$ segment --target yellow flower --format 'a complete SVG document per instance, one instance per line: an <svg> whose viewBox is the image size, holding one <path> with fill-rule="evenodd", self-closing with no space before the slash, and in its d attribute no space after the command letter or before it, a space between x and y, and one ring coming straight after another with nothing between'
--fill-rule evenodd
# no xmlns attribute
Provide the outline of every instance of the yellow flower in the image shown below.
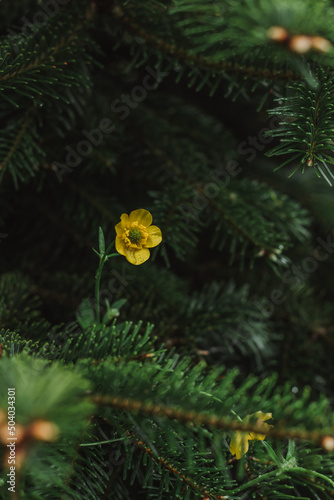
<svg viewBox="0 0 334 500"><path fill-rule="evenodd" d="M230 443L230 452L235 455L238 460L248 451L249 447L248 440L264 440L267 435L251 432L235 431ZM264 413L259 411L251 415L246 416L243 422L247 424L254 425L261 425L264 429L268 429L274 426L262 422L272 418L272 413Z"/></svg>
<svg viewBox="0 0 334 500"><path fill-rule="evenodd" d="M121 215L121 221L115 226L116 236L115 246L118 253L125 256L130 263L136 265L140 265L149 259L150 255L149 249L158 245L162 240L161 230L156 226L152 225L152 216L150 212L144 209L138 209L131 212L130 215L124 214Z"/></svg>

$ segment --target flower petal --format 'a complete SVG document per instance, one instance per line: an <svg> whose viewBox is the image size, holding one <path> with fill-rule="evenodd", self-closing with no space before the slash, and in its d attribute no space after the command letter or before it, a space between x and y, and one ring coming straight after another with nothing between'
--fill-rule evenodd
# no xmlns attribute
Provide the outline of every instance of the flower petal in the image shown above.
<svg viewBox="0 0 334 500"><path fill-rule="evenodd" d="M116 251L120 254L126 256L126 249L124 241L118 236L116 236L115 245Z"/></svg>
<svg viewBox="0 0 334 500"><path fill-rule="evenodd" d="M266 434L262 434L251 432L249 434L250 438L248 438L252 440L254 439L259 440L263 440L265 439L267 435ZM270 428L274 426L264 423L262 425L264 429L269 431Z"/></svg>
<svg viewBox="0 0 334 500"><path fill-rule="evenodd" d="M121 216L121 223L126 227L128 227L130 224L129 218L128 214L123 213Z"/></svg>
<svg viewBox="0 0 334 500"><path fill-rule="evenodd" d="M151 226L147 228L148 237L146 245L149 248L155 247L155 246L159 245L162 240L162 236L160 228L156 226L152 225Z"/></svg>
<svg viewBox="0 0 334 500"><path fill-rule="evenodd" d="M124 232L124 227L122 223L123 222L119 222L115 227L115 229L117 236L121 236Z"/></svg>
<svg viewBox="0 0 334 500"><path fill-rule="evenodd" d="M237 431L235 433L234 431L230 444L230 452L234 455L235 455L238 460L248 451L249 447L248 440L248 436L247 432L243 432Z"/></svg>
<svg viewBox="0 0 334 500"><path fill-rule="evenodd" d="M139 250L134 250L126 249L126 253L125 254L126 258L131 264L135 265L139 265L145 262L149 259L150 255L150 251L146 248L143 248Z"/></svg>
<svg viewBox="0 0 334 500"><path fill-rule="evenodd" d="M262 426L265 430L269 430L269 429L274 426L264 423L267 420L272 418L272 413L264 413L260 411L259 411L247 417L246 417L248 421ZM254 439L259 440L264 440L266 436L265 434L256 433L254 432L250 432L249 435L249 439L252 440Z"/></svg>
<svg viewBox="0 0 334 500"><path fill-rule="evenodd" d="M133 211L132 211L129 216L129 221L132 223L137 221L139 225L140 224L141 224L146 227L150 226L152 223L153 218L150 212L144 209L138 209Z"/></svg>
<svg viewBox="0 0 334 500"><path fill-rule="evenodd" d="M249 439L252 440L264 440L266 437L266 435L255 433L251 432L250 434L249 432Z"/></svg>
<svg viewBox="0 0 334 500"><path fill-rule="evenodd" d="M272 418L272 413L264 413L260 411L259 411L254 414L255 415L256 415L259 421L265 421Z"/></svg>
<svg viewBox="0 0 334 500"><path fill-rule="evenodd" d="M124 233L124 229L125 229L131 226L130 225L129 216L126 214L122 214L121 216L121 220L115 227L116 233L119 237L120 236Z"/></svg>

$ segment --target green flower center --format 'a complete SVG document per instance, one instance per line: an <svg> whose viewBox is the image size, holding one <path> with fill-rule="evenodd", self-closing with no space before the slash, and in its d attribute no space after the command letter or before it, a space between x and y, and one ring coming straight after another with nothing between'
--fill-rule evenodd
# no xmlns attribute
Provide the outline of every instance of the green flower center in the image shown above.
<svg viewBox="0 0 334 500"><path fill-rule="evenodd" d="M136 244L137 243L140 241L142 236L140 231L137 229L131 229L129 232L129 236L128 236L131 242L132 243Z"/></svg>

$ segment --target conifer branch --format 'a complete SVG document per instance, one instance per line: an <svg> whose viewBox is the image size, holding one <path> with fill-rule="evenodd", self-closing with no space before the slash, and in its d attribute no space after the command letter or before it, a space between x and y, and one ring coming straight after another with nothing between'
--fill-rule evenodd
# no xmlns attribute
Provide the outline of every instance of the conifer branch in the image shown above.
<svg viewBox="0 0 334 500"><path fill-rule="evenodd" d="M92 63L93 59L91 55L84 50L87 43L87 37L80 32L87 27L95 12L94 5L92 1L82 16L82 12L74 18L73 13L67 19L66 14L63 20L59 22L58 30L48 31L41 29L39 34L44 43L36 46L32 37L25 38L19 35L13 36L13 42L16 46L17 54L9 48L7 57L3 62L0 69L0 87L2 98L15 107L19 107L19 99L29 98L40 104L42 99L48 97L70 103L68 97L63 93L57 94L56 87L67 87L83 85L87 87L91 84L87 71L77 66L78 60L84 55L86 63ZM66 22L70 27L68 35L63 36L66 31ZM27 63L21 63L26 59Z"/></svg>
<svg viewBox="0 0 334 500"><path fill-rule="evenodd" d="M132 433L126 431L127 436L131 437L131 441L143 451L147 455L164 469L166 470L184 483L186 487L188 487L198 494L208 497L212 499L222 500L223 497L220 494L219 496L207 491L188 476L184 475L181 470L177 467L173 465L166 459L161 456L157 457L153 450L145 443Z"/></svg>
<svg viewBox="0 0 334 500"><path fill-rule="evenodd" d="M228 60L224 61L216 61L205 56L190 52L187 50L172 43L167 42L141 27L136 20L127 15L123 14L118 6L111 9L112 14L118 23L122 24L129 32L135 36L145 40L146 45L151 47L161 53L163 53L172 58L183 62L191 66L195 65L202 69L208 70L214 75L217 71L228 74L235 75L244 76L256 79L263 79L272 81L277 80L299 81L302 77L290 70L269 69L268 67L259 67L249 66Z"/></svg>
<svg viewBox="0 0 334 500"><path fill-rule="evenodd" d="M173 407L166 407L152 403L145 403L141 401L128 398L104 396L102 395L96 395L89 400L99 406L105 406L125 410L131 412L139 412L148 415L163 417L194 425L205 425L219 429L257 433L267 435L279 439L295 439L311 441L321 446L325 438L329 437L328 432L299 430L300 429L279 429L279 422L273 427L268 429L260 425L252 425L237 421L220 417L216 415L210 415L188 411Z"/></svg>
<svg viewBox="0 0 334 500"><path fill-rule="evenodd" d="M218 205L215 200L206 196L201 182L194 182L194 179L189 177L168 155L159 148L153 145L150 140L144 139L144 141L152 152L156 156L179 177L182 182L186 181L189 186L196 192L196 191L206 199L207 199L210 206L212 207L213 211L217 213L219 219L223 218L232 228L255 247L264 251L267 255L271 255L277 251L277 249L261 242L256 241L251 234L247 231L245 227L241 227L236 220L227 213L223 208L222 204ZM167 220L171 220L171 214L175 212L174 208ZM164 230L168 229L168 224L166 223ZM175 203L173 205L175 208Z"/></svg>
<svg viewBox="0 0 334 500"><path fill-rule="evenodd" d="M19 129L14 141L13 142L7 154L0 164L0 171L4 169L11 160L17 149L19 147L22 140L25 135L26 132L31 120L32 116L31 112L28 112L20 128Z"/></svg>
<svg viewBox="0 0 334 500"><path fill-rule="evenodd" d="M314 68L315 87L311 89L308 82L292 85L293 96L278 99L279 106L269 111L270 116L281 116L280 128L267 132L267 135L280 138L280 144L268 152L267 156L277 156L286 155L287 159L278 166L275 170L293 163L295 167L291 174L295 173L299 167L304 174L305 170L312 168L318 177L322 176L331 186L334 181L334 174L329 165L334 165L334 150L332 136L334 127L333 108L334 84L334 75L332 69L326 71L322 68Z"/></svg>
<svg viewBox="0 0 334 500"><path fill-rule="evenodd" d="M247 232L245 228L238 225L236 220L234 220L231 216L224 212L223 208L216 203L213 199L209 199L209 203L212 207L230 226L234 228L235 231L239 233L254 246L262 250L263 249L266 254L271 255L278 249L271 247L255 240L249 232ZM203 189L199 185L197 188L198 192L205 196Z"/></svg>
<svg viewBox="0 0 334 500"><path fill-rule="evenodd" d="M139 495L155 500L253 498L333 499L334 418L331 410L334 382L330 351L333 346L333 243L334 203L330 192L312 183L312 170L334 184L334 69L334 8L332 0L99 0L0 0L0 118L3 124L0 139L0 178L15 180L1 185L0 208L0 489L7 486L7 424L15 414L17 429L16 497L129 500ZM130 254L110 260L94 284L96 261L92 248L97 235L101 255L110 244L120 217L118 244L152 258L136 268ZM280 182L278 173L270 174L270 164L281 154L285 165L311 172L310 181L295 176L293 183ZM281 127L259 113L273 96L279 105L269 113L282 118ZM133 222L124 215L140 207L148 215ZM248 106L235 102L239 94L246 98L253 92ZM106 308L100 322L96 322L96 305ZM268 428L260 425L262 416L271 421ZM156 225L145 226L150 212ZM209 98L222 83L224 92ZM263 159L268 144L275 149ZM15 405L8 400L9 393L15 393ZM162 245L150 251L162 237Z"/></svg>

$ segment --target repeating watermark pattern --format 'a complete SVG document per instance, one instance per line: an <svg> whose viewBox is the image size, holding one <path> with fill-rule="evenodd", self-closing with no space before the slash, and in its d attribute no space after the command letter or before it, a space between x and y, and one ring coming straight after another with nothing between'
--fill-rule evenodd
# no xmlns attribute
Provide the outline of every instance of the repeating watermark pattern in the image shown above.
<svg viewBox="0 0 334 500"><path fill-rule="evenodd" d="M74 337L82 332L82 325L86 322L93 325L96 311L96 301L95 296L91 296L83 301L76 310L76 317L81 319L81 325L76 321L71 321L65 324L61 333L50 332L48 337L49 345L52 345L54 349L54 356L57 356L58 349L68 340L69 336ZM127 273L124 264L120 272L114 269L110 272L112 276L108 283L107 288L100 289L99 298L99 303L101 311L106 308L106 304L112 304L117 294L121 294L133 279L135 279L135 275ZM107 319L111 320L119 314L118 310L112 308L108 310L109 316Z"/></svg>
<svg viewBox="0 0 334 500"><path fill-rule="evenodd" d="M239 163L235 160L227 159L225 168L211 170L208 175L210 180L201 187L197 189L191 203L183 203L179 204L178 208L182 215L183 220L188 224L194 223L198 218L203 210L209 205L211 199L215 198L224 189L229 185L231 178L239 175L243 170ZM319 237L317 239L318 244L313 251L313 256L309 256L303 259L301 265L293 265L280 276L283 283L289 285L291 291L297 290L308 277L312 273L318 269L319 263L327 260L334 251L334 244L331 233L326 241ZM269 127L263 128L258 132L257 136L248 136L247 140L241 142L237 149L238 153L242 155L248 155L245 161L250 162L255 159L259 151L263 151L265 147L273 140L273 136L265 137L268 131L278 128L284 117L273 116L269 122ZM274 313L275 307L284 303L288 299L288 295L282 288L274 288L270 293L268 297L253 302L255 309L247 318L248 327L256 320L260 322L265 321ZM242 341L242 337L228 339L229 345L233 345ZM237 331L242 336L248 335L244 329L244 325L239 324ZM231 193L232 198L235 193Z"/></svg>
<svg viewBox="0 0 334 500"><path fill-rule="evenodd" d="M188 224L191 224L209 204L211 199L217 197L219 193L229 185L231 178L239 175L243 170L238 161L234 160L228 159L224 168L211 170L208 175L210 179L206 182L202 188L195 193L191 203L182 203L177 206L182 215L183 220ZM273 139L273 137L264 137L268 131L278 128L281 118L274 116L269 122L269 127L263 128L258 132L257 136L248 136L247 140L240 143L237 149L238 153L242 155L249 154L245 161L250 162L256 158L258 152L263 150Z"/></svg>
<svg viewBox="0 0 334 500"><path fill-rule="evenodd" d="M43 27L53 18L57 15L61 6L69 4L72 0L46 0L40 4L41 9L35 12L31 19L29 19L25 16L21 18L22 26L19 32L9 29L7 37L11 44L13 52L19 53L20 50L18 42L23 38L30 39L38 33L39 29Z"/></svg>
<svg viewBox="0 0 334 500"><path fill-rule="evenodd" d="M294 292L301 288L303 284L309 277L313 273L318 269L319 263L327 260L334 252L334 246L333 235L329 234L326 240L318 236L316 240L319 244L314 249L311 256L305 257L302 261L300 265L291 264L290 268L281 275L281 280L284 284L289 285L290 292ZM273 314L276 307L281 305L288 300L290 293L285 292L282 288L276 288L271 290L270 294L265 299L253 301L255 309L247 318L248 325L256 320L260 322L268 320ZM240 324L237 330L240 334L245 334L245 332Z"/></svg>
<svg viewBox="0 0 334 500"><path fill-rule="evenodd" d="M289 285L292 292L298 290L311 274L317 270L320 262L327 260L334 251L334 241L332 241L332 234L329 234L326 241L319 237L315 240L319 243L314 249L312 253L313 256L305 257L302 261L301 265L297 265L293 264L290 268L281 275L281 279L283 283ZM262 314L267 317L272 315L276 306L283 304L288 299L288 295L283 292L280 288L278 288L271 291L270 296L270 300L266 298L266 310L261 311Z"/></svg>
<svg viewBox="0 0 334 500"><path fill-rule="evenodd" d="M273 136L266 137L267 133L278 128L284 117L273 116L269 122L269 127L262 128L258 133L257 136L248 136L246 140L241 142L238 147L237 150L240 155L244 155L249 154L245 161L249 162L255 160L258 152L264 150L266 145L270 144L274 140Z"/></svg>
<svg viewBox="0 0 334 500"><path fill-rule="evenodd" d="M114 269L111 271L112 277L108 283L108 288L105 288L100 291L99 298L100 305L106 304L106 299L110 304L113 299L115 295L120 293L128 286L128 282L134 280L136 275L130 275L126 274L126 270L123 265L122 269L121 274L116 270ZM95 307L95 298L91 300Z"/></svg>
<svg viewBox="0 0 334 500"><path fill-rule="evenodd" d="M208 175L210 180L201 187L197 189L191 203L182 203L177 206L184 221L188 224L194 223L199 217L201 213L209 204L211 199L215 198L224 189L229 185L231 178L239 175L243 170L238 161L227 159L225 168L211 170ZM308 279L309 275L318 269L319 263L327 260L334 251L334 244L331 233L326 241L319 237L315 240L320 244L313 250L313 255L303 259L301 265L293 265L281 275L281 279L284 284L290 285L290 291L298 290L304 281ZM258 132L257 136L248 136L246 140L240 143L237 150L240 155L248 155L245 161L250 162L255 159L259 151L263 151L268 144L274 140L272 136L266 137L268 131L277 129L284 118L284 117L273 116L269 122L269 127L263 128ZM249 315L247 320L248 326L254 323L254 320L265 321L274 313L275 307L284 303L288 298L288 294L280 288L274 288L270 293L268 297L253 302L255 309L253 313ZM238 325L237 332L242 335L247 335L244 329L243 325ZM240 343L240 337L228 341L229 345ZM232 198L235 193L231 193Z"/></svg>
<svg viewBox="0 0 334 500"><path fill-rule="evenodd" d="M98 127L88 131L84 128L81 132L85 139L78 142L75 149L68 145L65 148L67 154L64 163L53 161L52 168L56 175L59 182L62 182L64 174L67 174L71 172L82 163L83 159L88 157L92 152L94 148L100 146L107 135L111 134L115 130L115 126L110 118L102 118L99 122ZM156 89L161 81L168 74L159 70L155 70L149 66L146 66L146 74L142 81L142 85L137 85L131 89L130 94L123 94L118 98L112 101L110 108L111 112L117 115L119 120L125 120L133 109L137 108L139 104L145 100L149 92Z"/></svg>

